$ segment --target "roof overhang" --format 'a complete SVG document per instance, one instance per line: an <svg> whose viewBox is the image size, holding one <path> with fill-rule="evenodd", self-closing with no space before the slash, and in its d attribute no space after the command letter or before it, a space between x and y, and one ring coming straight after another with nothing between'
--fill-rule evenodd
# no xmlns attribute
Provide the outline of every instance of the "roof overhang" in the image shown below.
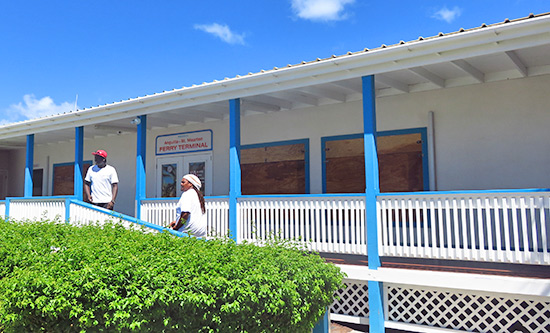
<svg viewBox="0 0 550 333"><path fill-rule="evenodd" d="M117 134L135 131L135 127L129 126L129 120L141 115L150 115L151 121L150 127L169 127L177 119L183 122L203 122L228 117L228 99L241 98L244 112L268 112L356 100L361 98L361 76L376 75L377 96L384 96L538 75L550 74L550 14L544 14L539 16L429 38L371 50L367 50L315 61L207 83L63 114L0 126L0 146L6 148L20 146L26 135L44 133L41 140L36 140L37 144L52 142L67 141L75 127L87 126L85 133L92 136L103 136L107 127L120 128Z"/></svg>

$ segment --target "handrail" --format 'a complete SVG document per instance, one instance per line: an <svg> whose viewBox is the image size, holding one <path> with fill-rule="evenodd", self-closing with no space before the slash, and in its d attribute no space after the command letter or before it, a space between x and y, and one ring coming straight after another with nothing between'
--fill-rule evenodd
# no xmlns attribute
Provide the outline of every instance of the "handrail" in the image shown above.
<svg viewBox="0 0 550 333"><path fill-rule="evenodd" d="M155 230L159 232L168 232L179 237L188 237L188 235L184 233L174 230L163 227L132 217L118 212L112 211L75 199L70 199L69 202L76 205L101 213L109 217L117 218L122 220L144 226L151 229Z"/></svg>
<svg viewBox="0 0 550 333"><path fill-rule="evenodd" d="M80 200L73 196L43 196L39 197L10 197L0 203L10 206L21 202L48 203L51 203L46 207L53 211L46 215L47 209L40 213L50 218L63 217L66 222L70 223L71 219L75 220L74 214L71 211L70 206L75 205L87 209L105 216L107 218L115 218L138 225L140 225L159 232L168 232L179 237L187 237L190 235L174 230L156 225L140 219L114 211L108 210ZM10 215L13 213L13 206Z"/></svg>

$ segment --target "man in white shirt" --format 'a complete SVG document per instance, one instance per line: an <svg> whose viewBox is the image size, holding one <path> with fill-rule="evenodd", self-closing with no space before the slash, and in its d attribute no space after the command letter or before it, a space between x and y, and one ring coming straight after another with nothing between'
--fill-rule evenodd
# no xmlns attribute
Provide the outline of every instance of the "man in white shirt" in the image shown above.
<svg viewBox="0 0 550 333"><path fill-rule="evenodd" d="M118 191L118 177L115 168L107 164L107 152L103 150L99 150L93 152L95 164L88 169L85 179L84 191L85 193L85 200L95 205L111 210L113 210Z"/></svg>

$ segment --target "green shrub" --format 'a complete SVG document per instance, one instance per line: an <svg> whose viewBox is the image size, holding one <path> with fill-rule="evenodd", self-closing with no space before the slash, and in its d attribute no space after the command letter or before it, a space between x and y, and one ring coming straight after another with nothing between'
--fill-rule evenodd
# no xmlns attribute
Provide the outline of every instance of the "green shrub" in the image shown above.
<svg viewBox="0 0 550 333"><path fill-rule="evenodd" d="M63 332L88 331L124 331L239 332L308 332L333 301L334 292L342 286L343 275L337 267L326 263L318 255L305 252L285 243L274 241L262 248L251 244L238 244L226 239L205 241L193 238L178 238L166 233L145 233L127 230L117 225L76 227L59 223L11 223L0 221L0 331L12 332L29 331Z"/></svg>

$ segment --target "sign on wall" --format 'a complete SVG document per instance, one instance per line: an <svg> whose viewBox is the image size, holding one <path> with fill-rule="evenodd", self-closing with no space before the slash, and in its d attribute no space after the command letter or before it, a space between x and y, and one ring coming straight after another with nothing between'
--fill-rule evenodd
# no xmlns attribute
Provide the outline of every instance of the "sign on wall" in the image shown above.
<svg viewBox="0 0 550 333"><path fill-rule="evenodd" d="M157 136L156 141L156 155L176 154L183 153L206 151L212 150L212 130L204 130L200 131L196 131Z"/></svg>

